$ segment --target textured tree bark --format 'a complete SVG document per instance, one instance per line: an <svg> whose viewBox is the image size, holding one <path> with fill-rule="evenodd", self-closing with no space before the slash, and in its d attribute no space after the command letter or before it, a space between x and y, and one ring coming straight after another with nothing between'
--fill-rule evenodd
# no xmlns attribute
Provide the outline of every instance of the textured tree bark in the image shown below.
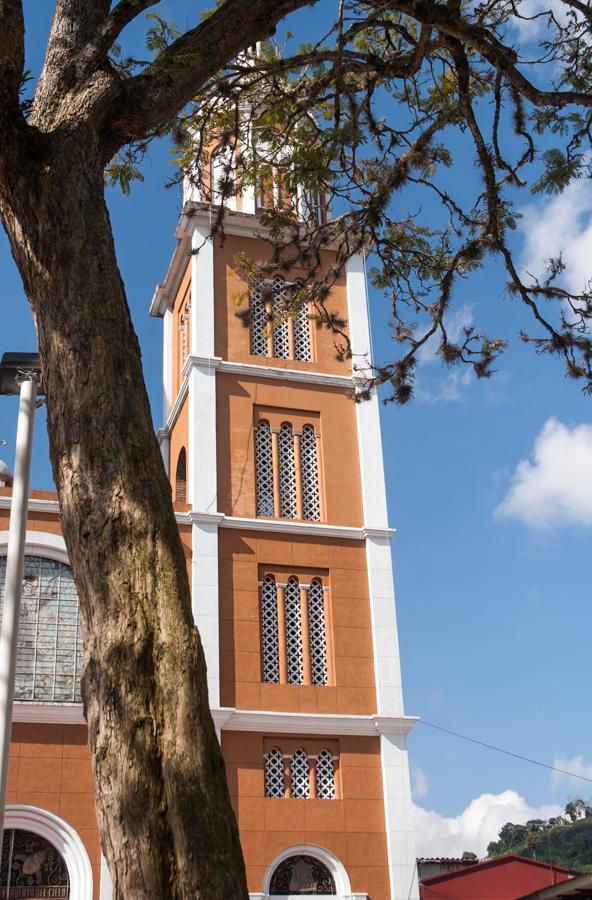
<svg viewBox="0 0 592 900"><path fill-rule="evenodd" d="M46 145L41 135L30 167L1 182L0 211L36 319L46 387L51 458L60 501L63 528L79 591L85 651L83 690L95 779L96 802L104 849L112 876L115 900L229 900L248 897L236 823L229 800L221 754L208 707L204 657L191 614L187 568L172 507L170 490L156 441L142 375L140 353L117 264L103 188L104 157L90 128L87 134L66 135L61 142Z"/></svg>

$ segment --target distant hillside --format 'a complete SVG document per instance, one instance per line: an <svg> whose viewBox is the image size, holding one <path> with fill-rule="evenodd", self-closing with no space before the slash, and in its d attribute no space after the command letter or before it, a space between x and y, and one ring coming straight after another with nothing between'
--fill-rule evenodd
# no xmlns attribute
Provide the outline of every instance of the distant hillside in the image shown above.
<svg viewBox="0 0 592 900"><path fill-rule="evenodd" d="M489 857L495 857L511 853L576 869L583 872L592 871L592 815L573 822L555 825L527 835L525 839L509 846L501 847L501 842L489 845Z"/></svg>

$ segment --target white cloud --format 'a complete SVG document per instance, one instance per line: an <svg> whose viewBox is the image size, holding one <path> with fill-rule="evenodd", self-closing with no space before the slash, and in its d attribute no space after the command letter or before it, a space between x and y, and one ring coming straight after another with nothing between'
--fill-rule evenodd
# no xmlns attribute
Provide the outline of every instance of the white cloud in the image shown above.
<svg viewBox="0 0 592 900"><path fill-rule="evenodd" d="M563 772L569 772L592 780L592 763L586 763L581 755L570 758L556 757L553 762L553 766L564 771L562 772L553 771L551 775L551 788L554 790L561 786L568 786L581 794L588 796L592 788L580 779L572 777Z"/></svg>
<svg viewBox="0 0 592 900"><path fill-rule="evenodd" d="M545 261L562 253L566 268L562 276L562 285L572 293L582 293L592 276L592 184L589 180L573 181L562 194L541 200L522 209L521 229L525 238L521 256L521 268L523 276L529 273L541 279L545 278L546 268Z"/></svg>
<svg viewBox="0 0 592 900"><path fill-rule="evenodd" d="M521 0L518 4L518 10L523 19L511 18L511 27L523 41L533 41L538 39L542 33L547 32L549 27L547 15L536 18L530 18L546 12L552 11L557 21L563 24L567 18L565 4L560 0Z"/></svg>
<svg viewBox="0 0 592 900"><path fill-rule="evenodd" d="M460 856L464 850L474 851L480 858L485 855L489 843L497 838L500 829L508 820L519 825L535 817L544 819L562 814L563 808L555 804L549 804L538 807L531 807L516 791L507 790L499 794L485 793L472 800L458 816L446 817L434 811L427 810L415 804L415 819L416 849L418 857L445 856Z"/></svg>
<svg viewBox="0 0 592 900"><path fill-rule="evenodd" d="M592 525L592 425L581 424L570 427L551 417L545 424L536 439L530 459L518 462L509 491L494 512L495 517L520 520L531 528L545 529L553 525Z"/></svg>
<svg viewBox="0 0 592 900"><path fill-rule="evenodd" d="M427 775L420 767L416 766L413 771L412 795L416 799L420 799L428 793L429 789L429 783Z"/></svg>

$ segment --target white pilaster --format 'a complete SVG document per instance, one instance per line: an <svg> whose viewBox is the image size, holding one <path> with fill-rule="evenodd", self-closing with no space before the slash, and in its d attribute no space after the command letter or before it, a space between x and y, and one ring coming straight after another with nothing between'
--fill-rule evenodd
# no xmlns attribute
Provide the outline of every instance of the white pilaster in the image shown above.
<svg viewBox="0 0 592 900"><path fill-rule="evenodd" d="M192 599L194 620L199 630L206 660L209 701L211 707L218 707L220 703L219 670L219 601L218 578L218 523L199 523L192 526Z"/></svg>
<svg viewBox="0 0 592 900"><path fill-rule="evenodd" d="M172 346L173 338L172 331L173 317L172 310L167 308L163 316L163 421L167 422L174 400L172 396Z"/></svg>
<svg viewBox="0 0 592 900"><path fill-rule="evenodd" d="M198 356L214 357L214 264L213 245L207 228L200 226L193 229L191 243L192 324L191 345L191 354Z"/></svg>
<svg viewBox="0 0 592 900"><path fill-rule="evenodd" d="M410 785L406 738L404 734L396 735L382 734L381 739L381 757L385 803L385 811L391 894L391 900L417 900L419 894L416 867L413 813Z"/></svg>
<svg viewBox="0 0 592 900"><path fill-rule="evenodd" d="M100 881L100 889L99 900L112 900L113 891L112 886L112 881L105 857L101 854Z"/></svg>
<svg viewBox="0 0 592 900"><path fill-rule="evenodd" d="M378 400L375 393L370 399L356 405L364 521L367 531L366 548L373 640L378 715L388 717L403 717L403 704L392 566ZM413 828L413 810L410 791L406 738L403 733L381 735L381 755L391 890L391 900L413 900L418 897ZM372 360L366 276L363 257L359 254L347 263L348 316L354 366L363 378L365 368Z"/></svg>

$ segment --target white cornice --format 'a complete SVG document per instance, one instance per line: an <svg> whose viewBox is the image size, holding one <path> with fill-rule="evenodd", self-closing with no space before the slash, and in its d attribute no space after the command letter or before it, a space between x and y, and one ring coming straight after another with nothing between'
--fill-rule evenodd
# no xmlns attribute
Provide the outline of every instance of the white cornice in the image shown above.
<svg viewBox="0 0 592 900"><path fill-rule="evenodd" d="M182 383L177 397L165 424L162 428L158 430L157 435L160 444L163 438L168 438L179 414L188 392L188 379L186 376Z"/></svg>
<svg viewBox="0 0 592 900"><path fill-rule="evenodd" d="M59 513L59 507L58 500L41 499L29 498L28 505L28 510L30 514L39 513ZM12 499L12 495L4 495L0 497L0 508L8 509L11 507Z"/></svg>
<svg viewBox="0 0 592 900"><path fill-rule="evenodd" d="M189 252L191 233L193 229L190 217L183 210L174 234L178 242L173 254L164 282L156 286L149 309L149 315L157 317L162 317L168 307L172 306L172 301L175 295L184 272Z"/></svg>
<svg viewBox="0 0 592 900"><path fill-rule="evenodd" d="M293 369L257 364L227 361L217 357L208 357L188 356L182 369L185 376L194 368L204 371L216 370L225 373L254 377L315 384L351 390L355 388L355 379L350 376L344 376L312 371L305 369Z"/></svg>
<svg viewBox="0 0 592 900"><path fill-rule="evenodd" d="M316 537L331 537L349 540L381 539L390 541L395 533L395 529L390 528L356 527L297 521L293 520L253 518L228 516L220 512L211 513L192 511L176 512L176 519L178 524L214 524L221 527L253 531L309 535Z"/></svg>
<svg viewBox="0 0 592 900"><path fill-rule="evenodd" d="M22 702L14 702L12 720L17 723L44 723L67 724L85 724L82 703L65 704L53 703L41 704Z"/></svg>
<svg viewBox="0 0 592 900"><path fill-rule="evenodd" d="M290 734L349 735L374 736L378 734L399 735L408 734L418 721L418 717L406 716L398 717L355 715L342 715L278 712L251 710L241 710L225 707L210 710L217 727L223 730L239 731L268 732Z"/></svg>

